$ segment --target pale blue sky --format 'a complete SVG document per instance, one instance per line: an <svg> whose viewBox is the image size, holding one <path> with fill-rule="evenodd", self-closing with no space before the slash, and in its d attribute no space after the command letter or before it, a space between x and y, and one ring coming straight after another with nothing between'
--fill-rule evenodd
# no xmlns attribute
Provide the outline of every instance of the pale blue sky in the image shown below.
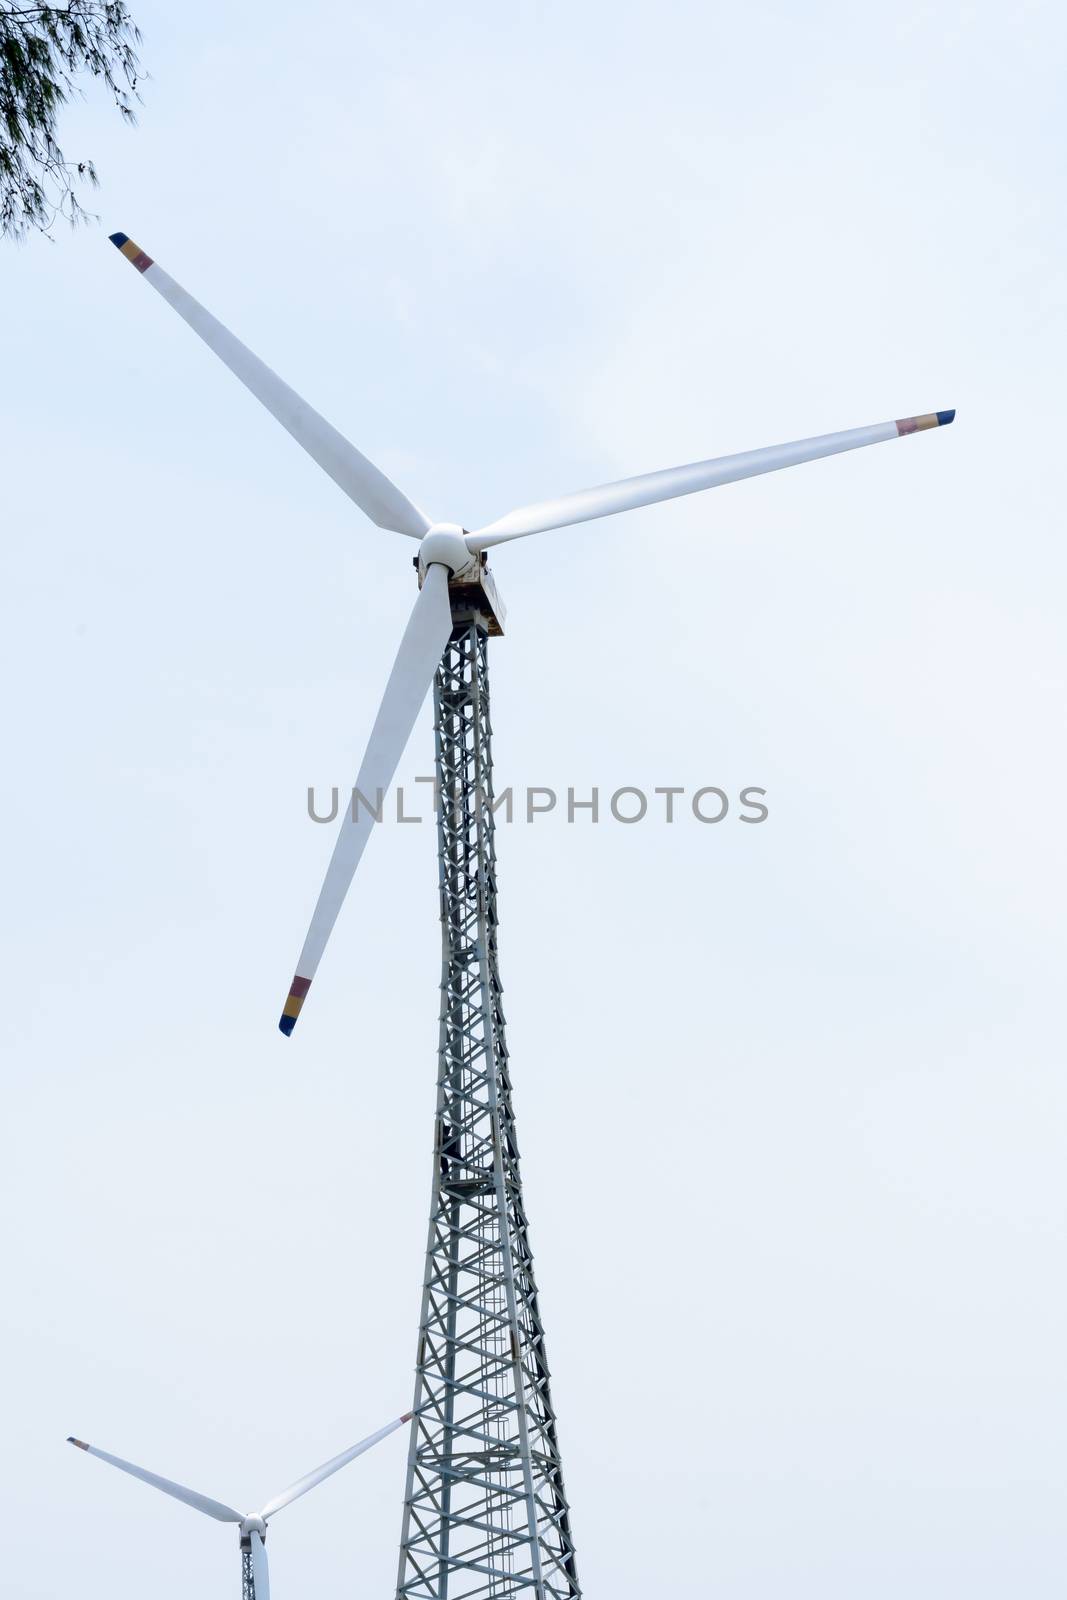
<svg viewBox="0 0 1067 1600"><path fill-rule="evenodd" d="M92 99L66 117L65 142L98 160L104 228L0 252L5 328L7 782L5 786L8 1103L0 1166L7 1197L5 1568L11 1594L232 1598L238 1571L232 1535L64 1448L71 1431L226 1499L260 1498L409 1403L430 1178L438 942L431 828L381 830L292 1042L274 1027L331 843L304 815L306 785L350 782L413 591L409 546L365 522L106 243L124 229L433 514L473 526L535 497L682 461L955 404L954 428L500 550L493 567L509 608L509 636L493 649L495 748L502 783L766 786L767 825L513 826L500 837L502 957L525 1177L582 1578L589 1599L854 1600L1059 1597L1064 1581L1063 1019L1064 559L1059 461L1064 424L1064 24L1057 7L582 5L137 4L151 80L136 134ZM270 1554L277 1596L391 1595L403 1488L403 1445L394 1438L277 1521ZM408 776L430 770L428 710L405 762ZM351 1568L330 1528L351 1528Z"/></svg>

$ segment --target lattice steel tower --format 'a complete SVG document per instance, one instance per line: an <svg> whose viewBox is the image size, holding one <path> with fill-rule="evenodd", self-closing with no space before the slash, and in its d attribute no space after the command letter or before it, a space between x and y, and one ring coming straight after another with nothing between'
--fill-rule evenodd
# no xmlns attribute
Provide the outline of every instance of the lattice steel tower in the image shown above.
<svg viewBox="0 0 1067 1600"><path fill-rule="evenodd" d="M398 1600L492 1600L521 1595L536 1600L576 1600L580 1597L521 1182L497 958L496 875L487 644L497 622L467 589L452 585L454 629L437 671L434 688L442 969L434 1176L397 1590Z"/></svg>
<svg viewBox="0 0 1067 1600"><path fill-rule="evenodd" d="M242 1571L242 1600L257 1600L250 1539L242 1536L240 1544Z"/></svg>

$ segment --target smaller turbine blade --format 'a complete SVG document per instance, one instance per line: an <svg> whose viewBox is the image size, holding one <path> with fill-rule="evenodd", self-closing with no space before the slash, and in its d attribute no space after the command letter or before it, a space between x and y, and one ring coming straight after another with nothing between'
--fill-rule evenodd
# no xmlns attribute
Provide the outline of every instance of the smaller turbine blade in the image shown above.
<svg viewBox="0 0 1067 1600"><path fill-rule="evenodd" d="M449 569L437 563L429 566L398 651L356 780L356 795L345 813L278 1027L290 1036L372 829L398 765L453 627L448 589Z"/></svg>
<svg viewBox="0 0 1067 1600"><path fill-rule="evenodd" d="M951 423L956 415L953 409L816 437L672 468L580 491L512 511L500 519L467 536L466 543L473 553L535 533L572 525L667 500L816 459Z"/></svg>
<svg viewBox="0 0 1067 1600"><path fill-rule="evenodd" d="M226 1505L106 1452L71 1436L67 1441L82 1450L106 1462L168 1495L222 1522L240 1523L243 1519L242 1513Z"/></svg>
<svg viewBox="0 0 1067 1600"><path fill-rule="evenodd" d="M263 1537L256 1531L250 1533L254 1596L254 1600L269 1600L269 1571L267 1554Z"/></svg>
<svg viewBox="0 0 1067 1600"><path fill-rule="evenodd" d="M110 240L234 374L372 521L380 527L420 539L430 527L429 519L385 475L261 361L124 233L111 234Z"/></svg>
<svg viewBox="0 0 1067 1600"><path fill-rule="evenodd" d="M306 1493L402 1426L411 1420L411 1412L398 1418L298 1480L267 1503L257 1515L265 1520Z"/></svg>

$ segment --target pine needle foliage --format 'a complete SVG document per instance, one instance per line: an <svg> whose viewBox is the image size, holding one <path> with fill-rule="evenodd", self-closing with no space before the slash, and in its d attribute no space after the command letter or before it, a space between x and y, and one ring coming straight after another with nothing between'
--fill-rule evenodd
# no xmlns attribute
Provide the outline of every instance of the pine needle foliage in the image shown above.
<svg viewBox="0 0 1067 1600"><path fill-rule="evenodd" d="M20 3L16 0L0 0L0 233L18 241L34 229L48 234L58 218L75 225L92 217L78 198L78 189L99 184L95 166L90 159L68 160L58 140L57 120L62 107L80 90L79 79L98 79L127 123L134 123L140 70L137 50L141 37L123 0L71 0L65 5Z"/></svg>

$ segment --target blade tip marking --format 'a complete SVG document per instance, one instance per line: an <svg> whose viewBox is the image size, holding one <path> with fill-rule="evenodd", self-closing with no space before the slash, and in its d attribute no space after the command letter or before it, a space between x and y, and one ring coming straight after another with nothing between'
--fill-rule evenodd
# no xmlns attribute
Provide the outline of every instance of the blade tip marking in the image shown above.
<svg viewBox="0 0 1067 1600"><path fill-rule="evenodd" d="M123 255L142 273L154 264L153 259L124 233L116 233L109 236L110 240Z"/></svg>
<svg viewBox="0 0 1067 1600"><path fill-rule="evenodd" d="M956 414L955 408L896 420L897 434L901 436L942 426L946 426L953 422Z"/></svg>
<svg viewBox="0 0 1067 1600"><path fill-rule="evenodd" d="M89 1447L88 1443L72 1436L68 1436L66 1441L78 1448L84 1451L88 1451Z"/></svg>
<svg viewBox="0 0 1067 1600"><path fill-rule="evenodd" d="M292 1032L311 984L311 978L303 977L298 974L293 979L279 1023L280 1030L289 1037Z"/></svg>

